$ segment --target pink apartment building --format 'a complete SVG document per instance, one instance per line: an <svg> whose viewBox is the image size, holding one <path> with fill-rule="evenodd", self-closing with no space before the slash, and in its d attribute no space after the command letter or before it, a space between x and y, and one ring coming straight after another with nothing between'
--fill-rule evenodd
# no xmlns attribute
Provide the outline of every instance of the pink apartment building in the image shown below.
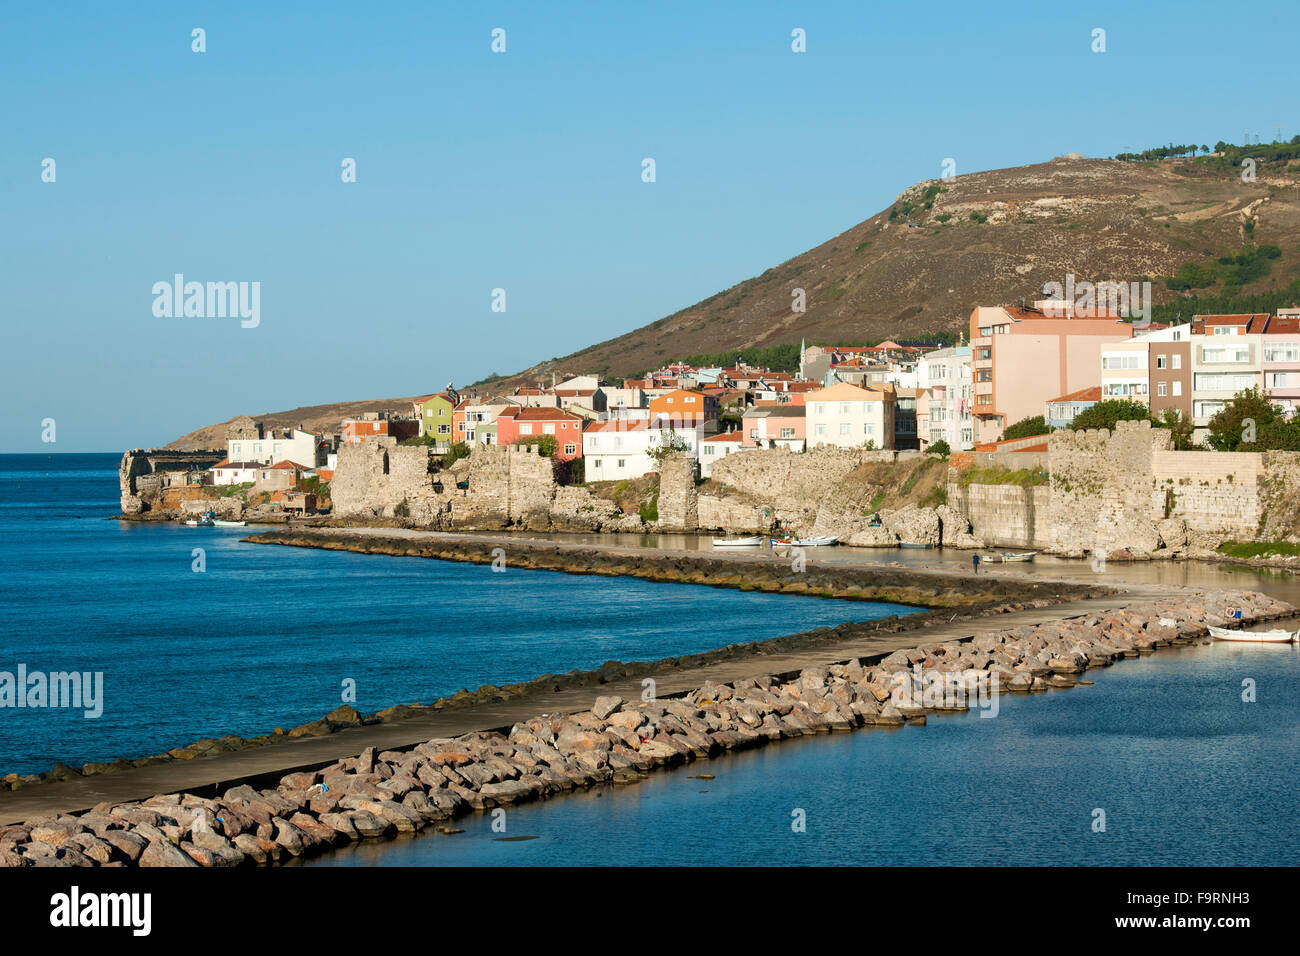
<svg viewBox="0 0 1300 956"><path fill-rule="evenodd" d="M1021 307L976 307L970 317L975 434L976 443L998 441L1007 426L1043 413L1044 404L1052 398L1097 384L1103 345L1132 338L1133 328L1116 315L1093 317L1050 316L1037 309Z"/></svg>

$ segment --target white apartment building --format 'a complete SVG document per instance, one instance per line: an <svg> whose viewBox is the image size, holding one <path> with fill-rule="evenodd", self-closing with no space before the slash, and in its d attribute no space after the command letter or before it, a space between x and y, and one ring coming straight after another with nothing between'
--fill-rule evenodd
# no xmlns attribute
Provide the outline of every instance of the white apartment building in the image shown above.
<svg viewBox="0 0 1300 956"><path fill-rule="evenodd" d="M694 426L668 427L666 423L652 422L642 419L616 419L589 423L582 435L586 481L598 481L634 478L657 470L658 465L650 452L675 436L683 440L687 446L687 454L692 458L699 460L701 442L704 438L702 422Z"/></svg>
<svg viewBox="0 0 1300 956"><path fill-rule="evenodd" d="M970 450L974 445L974 426L972 412L973 393L971 353L971 346L958 346L936 350L923 355L917 365L917 386L929 393L918 404L918 438L922 449L944 440L952 451Z"/></svg>

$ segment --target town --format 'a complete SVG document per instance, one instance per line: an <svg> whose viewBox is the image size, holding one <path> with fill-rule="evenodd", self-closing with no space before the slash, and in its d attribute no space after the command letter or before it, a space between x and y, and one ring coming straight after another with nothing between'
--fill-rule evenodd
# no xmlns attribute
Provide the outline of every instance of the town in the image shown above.
<svg viewBox="0 0 1300 956"><path fill-rule="evenodd" d="M1257 388L1286 417L1300 404L1300 307L1278 309L1276 314L1197 315L1181 325L1137 324L1115 311L1077 309L1067 299L1042 299L1028 305L976 307L955 346L889 341L870 346L802 345L795 372L747 366L701 367L677 362L625 381L584 374L498 393L452 387L418 398L408 407L344 419L337 433L315 433L297 429L266 430L248 418L231 423L225 459L191 482L221 486L257 484L293 511L307 503L292 493L304 479L331 480L341 446L383 439L430 446L435 455L461 457L479 446L533 445L554 461L564 483L631 479L656 471L664 452L685 453L706 480L719 460L746 450L778 448L796 452L819 448L915 451L944 454L994 448L1004 440L1069 428L1081 413L1104 401L1123 401L1148 407L1152 419L1183 423L1193 447L1202 446L1212 420L1237 394Z"/></svg>

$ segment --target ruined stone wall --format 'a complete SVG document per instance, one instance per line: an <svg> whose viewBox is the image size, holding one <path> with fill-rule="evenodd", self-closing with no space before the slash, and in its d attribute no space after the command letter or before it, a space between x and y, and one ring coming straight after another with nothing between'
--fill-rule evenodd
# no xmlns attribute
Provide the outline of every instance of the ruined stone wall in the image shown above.
<svg viewBox="0 0 1300 956"><path fill-rule="evenodd" d="M125 452L119 466L120 505L124 515L136 515L163 507L161 493L165 485L162 474L172 471L206 470L221 461L224 456L219 452L189 452L160 449L133 449Z"/></svg>
<svg viewBox="0 0 1300 956"><path fill-rule="evenodd" d="M963 485L952 481L948 487L948 505L969 518L975 537L992 547L1048 549L1055 544L1052 529L1046 518L1049 512L1050 488L1046 485L1033 486L977 484Z"/></svg>
<svg viewBox="0 0 1300 956"><path fill-rule="evenodd" d="M1260 479L1264 468L1263 455L1256 453L1210 453L1190 451L1159 451L1155 454L1150 509L1153 516L1162 518L1167 510L1170 517L1183 518L1190 530L1233 539L1253 540L1260 528L1261 508Z"/></svg>
<svg viewBox="0 0 1300 956"><path fill-rule="evenodd" d="M660 482L658 503L659 529L666 531L694 531L699 528L697 495L695 487L695 462L683 453L667 455L660 468ZM728 460L733 457L745 457L741 455L734 455L722 460Z"/></svg>
<svg viewBox="0 0 1300 956"><path fill-rule="evenodd" d="M509 511L511 522L528 530L543 531L549 529L551 505L557 491L553 459L539 455L535 445L506 446ZM473 481L469 490L474 493Z"/></svg>
<svg viewBox="0 0 1300 956"><path fill-rule="evenodd" d="M1259 477L1259 510L1260 530L1257 537L1261 540L1277 540L1300 541L1300 452L1270 451L1262 454L1262 472Z"/></svg>

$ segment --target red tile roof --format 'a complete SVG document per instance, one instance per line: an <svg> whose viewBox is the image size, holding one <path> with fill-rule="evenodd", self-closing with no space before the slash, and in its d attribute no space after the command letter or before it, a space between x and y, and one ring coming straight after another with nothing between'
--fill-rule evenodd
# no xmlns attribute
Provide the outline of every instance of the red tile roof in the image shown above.
<svg viewBox="0 0 1300 956"><path fill-rule="evenodd" d="M1084 402L1088 401L1097 402L1101 402L1101 385L1096 385L1073 392L1049 400L1049 403Z"/></svg>

